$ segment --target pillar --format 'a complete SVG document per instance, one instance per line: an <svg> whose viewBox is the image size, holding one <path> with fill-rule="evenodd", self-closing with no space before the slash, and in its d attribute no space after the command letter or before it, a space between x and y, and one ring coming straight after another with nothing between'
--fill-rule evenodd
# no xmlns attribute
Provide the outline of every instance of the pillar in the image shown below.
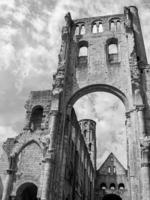
<svg viewBox="0 0 150 200"><path fill-rule="evenodd" d="M138 118L139 133L139 136L141 139L145 137L145 128L144 117L143 108L144 110L144 105L137 105L136 107Z"/></svg>
<svg viewBox="0 0 150 200"><path fill-rule="evenodd" d="M57 125L58 111L51 111L50 119L50 123L49 127L50 131L50 142L49 147L46 154L44 161L44 167L43 178L42 187L41 196L41 200L53 200L52 197L53 196L52 192L53 192L51 187L53 182L53 175L55 151L55 141L57 129Z"/></svg>

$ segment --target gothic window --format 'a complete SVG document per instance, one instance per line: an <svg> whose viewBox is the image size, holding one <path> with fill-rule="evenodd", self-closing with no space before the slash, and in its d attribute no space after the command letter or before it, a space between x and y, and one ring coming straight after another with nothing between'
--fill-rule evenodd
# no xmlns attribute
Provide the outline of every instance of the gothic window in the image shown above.
<svg viewBox="0 0 150 200"><path fill-rule="evenodd" d="M107 188L105 183L101 183L100 188L102 190L106 190L106 188Z"/></svg>
<svg viewBox="0 0 150 200"><path fill-rule="evenodd" d="M108 40L107 44L107 48L108 58L109 63L114 63L118 62L118 40L115 38L111 38L113 39Z"/></svg>
<svg viewBox="0 0 150 200"><path fill-rule="evenodd" d="M118 187L119 190L124 190L125 187L123 183L120 183Z"/></svg>
<svg viewBox="0 0 150 200"><path fill-rule="evenodd" d="M32 131L36 130L40 130L41 129L41 125L43 116L43 107L41 106L37 106L33 108L31 116L30 124L30 128Z"/></svg>
<svg viewBox="0 0 150 200"><path fill-rule="evenodd" d="M113 190L115 190L115 184L113 183L110 184L110 189Z"/></svg>

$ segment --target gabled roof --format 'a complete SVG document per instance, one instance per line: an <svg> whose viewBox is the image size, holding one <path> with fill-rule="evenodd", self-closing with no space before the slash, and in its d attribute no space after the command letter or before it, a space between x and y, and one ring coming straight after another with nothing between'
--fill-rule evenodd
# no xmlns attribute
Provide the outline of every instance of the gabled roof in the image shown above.
<svg viewBox="0 0 150 200"><path fill-rule="evenodd" d="M126 169L125 168L117 158L112 152L108 155L108 156L100 167L97 171L101 172L103 169L105 165L106 167L107 162L109 162L109 161L113 156L113 158L116 162L117 164L118 162L118 166L120 166L125 173L126 171Z"/></svg>

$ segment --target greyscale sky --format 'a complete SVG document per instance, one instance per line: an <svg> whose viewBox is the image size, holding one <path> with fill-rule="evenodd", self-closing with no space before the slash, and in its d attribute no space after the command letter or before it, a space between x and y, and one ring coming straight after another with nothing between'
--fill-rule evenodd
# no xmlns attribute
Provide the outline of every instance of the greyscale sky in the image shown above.
<svg viewBox="0 0 150 200"><path fill-rule="evenodd" d="M52 77L57 68L58 59L58 55L60 47L61 35L61 29L64 23L64 15L69 11L74 19L78 18L114 14L123 13L123 7L125 6L134 5L138 7L147 54L148 57L150 50L150 5L149 0L101 0L75 0L77 1L69 0L0 0L0 140L3 141L8 137L12 137L18 134L23 126L25 114L24 105L27 98L31 90L36 90L51 89ZM102 116L108 118L113 112L114 116L114 104L117 108L115 112L121 112L120 116L122 116L122 112L121 104L116 103L115 97L111 97L112 108L107 109L107 116L103 116L102 110L98 107L95 106L98 101L98 105L102 105L110 99L109 95L98 96L97 92L94 96L94 104L90 100L91 96L90 95L86 97L79 102L77 110L79 111L83 101L87 103L89 108L93 107L88 111L88 115L95 109L94 115L91 114L97 122L101 122L101 123L96 126L102 128L102 122L106 120L99 120L99 109ZM111 133L111 141L115 145L121 145L118 138L123 136L123 134L115 138L114 139ZM110 133L107 129L104 138L106 142L110 136ZM103 155L108 152L104 147L101 151ZM87 106L83 113L86 113ZM116 147L117 151L119 151L118 147ZM110 141L107 145L109 146Z"/></svg>

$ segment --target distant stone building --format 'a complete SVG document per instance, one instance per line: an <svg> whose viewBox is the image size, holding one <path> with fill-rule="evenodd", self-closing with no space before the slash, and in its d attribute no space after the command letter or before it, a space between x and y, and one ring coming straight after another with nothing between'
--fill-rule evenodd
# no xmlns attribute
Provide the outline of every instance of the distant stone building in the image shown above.
<svg viewBox="0 0 150 200"><path fill-rule="evenodd" d="M69 12L65 17L66 24L62 29L62 41L57 72L53 77L53 81L52 90L38 91L31 92L30 96L25 106L26 112L26 119L24 129L17 137L8 139L3 146L4 150L0 160L0 175L2 182L0 188L2 195L2 200L92 200L149 200L150 198L150 88L150 67L147 62L137 7L132 6L124 8L124 13L115 15L103 16L72 20ZM124 103L126 114L127 156L127 169L125 169L112 153L100 168L96 170L96 141L95 130L96 124L93 120L85 119L78 122L73 106L76 101L82 96L95 91L102 91L111 93L117 96Z"/></svg>
<svg viewBox="0 0 150 200"><path fill-rule="evenodd" d="M127 171L124 167L114 155L115 154L111 153L104 162L101 166L96 172L95 192L95 200L110 199L112 194L112 199L116 199L120 197L121 197L122 200L129 199L129 195L128 193L129 189L128 182L128 176ZM113 194L114 195L116 196L113 197Z"/></svg>

